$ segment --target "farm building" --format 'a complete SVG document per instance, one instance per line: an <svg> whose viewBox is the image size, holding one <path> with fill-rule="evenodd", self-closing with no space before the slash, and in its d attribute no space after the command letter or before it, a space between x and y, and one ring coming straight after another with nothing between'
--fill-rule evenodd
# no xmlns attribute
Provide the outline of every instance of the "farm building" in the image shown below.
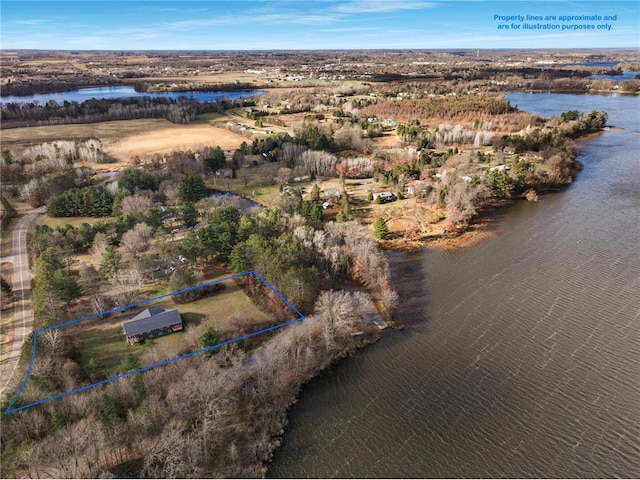
<svg viewBox="0 0 640 480"><path fill-rule="evenodd" d="M160 308L149 308L140 313L128 321L123 323L124 334L129 344L134 344L149 339L175 332L183 329L182 319L177 309L167 310Z"/></svg>

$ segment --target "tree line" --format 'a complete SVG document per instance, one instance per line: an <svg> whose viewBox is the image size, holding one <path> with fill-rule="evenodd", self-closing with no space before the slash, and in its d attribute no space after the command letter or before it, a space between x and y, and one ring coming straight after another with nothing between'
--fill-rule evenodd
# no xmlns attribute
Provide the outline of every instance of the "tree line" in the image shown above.
<svg viewBox="0 0 640 480"><path fill-rule="evenodd" d="M36 126L82 123L94 123L107 121L152 118L164 118L173 123L184 124L194 121L197 115L202 113L221 112L236 105L231 101L223 99L214 102L200 102L187 97L180 97L176 99L147 96L131 98L119 99L91 99L80 103L76 101L59 103L52 100L43 105L35 103L13 103L3 104L0 114L3 128L13 128L27 126Z"/></svg>

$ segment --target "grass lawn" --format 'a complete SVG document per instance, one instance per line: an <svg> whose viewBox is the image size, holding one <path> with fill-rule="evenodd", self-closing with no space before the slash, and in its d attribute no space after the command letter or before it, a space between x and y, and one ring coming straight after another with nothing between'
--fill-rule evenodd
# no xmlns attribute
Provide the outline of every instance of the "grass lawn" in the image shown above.
<svg viewBox="0 0 640 480"><path fill-rule="evenodd" d="M279 184L273 185L265 181L264 176L259 173L257 168L254 173L250 176L249 181L245 183L242 179L227 179L214 181L205 179L207 187L211 189L223 192L229 192L243 195L250 199L254 198L259 201L271 206L280 196Z"/></svg>
<svg viewBox="0 0 640 480"><path fill-rule="evenodd" d="M196 116L196 120L201 121L209 121L218 120L223 118L227 118L227 116L223 114L212 112L208 113L200 114Z"/></svg>
<svg viewBox="0 0 640 480"><path fill-rule="evenodd" d="M75 227L80 227L83 223L87 223L93 225L101 220L105 221L112 217L49 217L48 215L44 215L39 218L38 223L42 225L47 225L53 229L64 226L69 224Z"/></svg>

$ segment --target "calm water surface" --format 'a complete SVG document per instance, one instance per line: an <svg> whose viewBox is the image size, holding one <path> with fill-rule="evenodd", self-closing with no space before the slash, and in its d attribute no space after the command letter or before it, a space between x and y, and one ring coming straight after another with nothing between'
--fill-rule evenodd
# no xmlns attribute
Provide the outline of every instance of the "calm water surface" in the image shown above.
<svg viewBox="0 0 640 480"><path fill-rule="evenodd" d="M582 144L581 161L586 165L574 184L560 193L543 195L538 203L518 202L496 220L495 236L474 247L455 251L429 249L416 254L390 253L395 282L402 298L399 318L409 326L403 331L388 333L382 340L305 387L298 404L291 411L289 428L269 470L272 477L640 477L640 118L640 98L543 94L511 94L508 98L522 109L550 115L573 109L609 111L609 123L625 130L610 130Z"/></svg>
<svg viewBox="0 0 640 480"><path fill-rule="evenodd" d="M115 87L102 87L86 88L65 92L48 93L20 96L4 96L0 97L1 104L14 103L28 103L37 102L40 104L45 104L52 100L60 104L66 101L80 103L93 98L98 99L110 99L147 97L176 99L182 96L194 99L201 102L206 101L212 102L224 97L231 99L244 98L263 93L258 91L200 91L178 92L136 92L133 87L123 86Z"/></svg>

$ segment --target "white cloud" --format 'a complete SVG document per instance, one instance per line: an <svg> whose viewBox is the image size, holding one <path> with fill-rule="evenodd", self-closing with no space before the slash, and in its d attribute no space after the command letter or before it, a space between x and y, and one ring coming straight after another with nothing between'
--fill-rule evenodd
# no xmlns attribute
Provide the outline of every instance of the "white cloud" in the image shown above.
<svg viewBox="0 0 640 480"><path fill-rule="evenodd" d="M18 20L12 21L9 23L13 25L32 26L39 26L48 22L50 21L47 19L28 19L26 20Z"/></svg>
<svg viewBox="0 0 640 480"><path fill-rule="evenodd" d="M251 24L259 27L263 27L267 25L298 24L308 25L325 24L340 20L341 16L333 14L293 13L271 13L269 14L253 15L249 14L239 15L229 15L178 21L164 24L163 28L182 30L213 26L231 26L247 24Z"/></svg>
<svg viewBox="0 0 640 480"><path fill-rule="evenodd" d="M437 5L436 3L417 0L408 0L404 1L392 0L354 0L347 2L339 3L331 9L337 12L346 14L367 13L384 13L403 10L416 10L433 7Z"/></svg>

